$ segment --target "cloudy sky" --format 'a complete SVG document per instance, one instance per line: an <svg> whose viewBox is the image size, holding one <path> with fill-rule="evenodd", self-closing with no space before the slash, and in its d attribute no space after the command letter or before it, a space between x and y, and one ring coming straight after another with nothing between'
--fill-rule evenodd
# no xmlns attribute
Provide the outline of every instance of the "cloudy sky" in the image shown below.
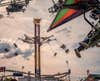
<svg viewBox="0 0 100 81"><path fill-rule="evenodd" d="M25 44L18 40L17 38L23 36L23 34L27 34L31 36L34 36L34 28L33 19L36 18L40 18L42 19L41 24L41 36L47 36L54 35L59 42L54 41L49 44L45 44L42 46L41 47L41 58L42 74L50 74L67 71L68 68L66 64L66 60L69 61L69 67L71 68L72 72L72 74L70 74L74 77L77 77L86 75L86 70L89 69L91 73L100 73L100 48L94 47L82 52L81 51L82 58L80 59L76 57L73 49L77 46L78 42L82 41L86 36L89 31L90 31L91 27L84 21L83 16L81 16L59 27L52 31L48 32L47 31L47 30L55 15L50 16L49 12L48 14L48 9L52 4L53 3L49 0L32 0L24 13L21 12L9 14L11 15L7 17L6 12L4 7L0 9L0 13L3 14L3 18L1 19L0 20L0 39L6 39L7 41L11 40L12 42L16 41L16 42L20 48L21 49L23 50L30 49L30 46L27 44ZM10 59L0 59L0 66L7 66L8 70L9 69L21 70L21 66L25 66L24 72L25 71L30 71L34 72L34 51L32 54L26 55L28 56L27 59L23 58L23 56L21 55L14 57ZM59 48L59 46L61 43L65 44L70 51L67 55L63 50ZM55 58L53 55L56 51L58 54ZM88 14L87 15L88 17ZM34 50L34 47L33 48Z"/></svg>

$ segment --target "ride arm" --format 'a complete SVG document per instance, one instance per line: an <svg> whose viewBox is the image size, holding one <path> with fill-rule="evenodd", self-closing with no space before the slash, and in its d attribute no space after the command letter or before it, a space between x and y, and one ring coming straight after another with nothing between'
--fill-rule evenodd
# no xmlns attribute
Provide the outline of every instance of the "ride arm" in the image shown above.
<svg viewBox="0 0 100 81"><path fill-rule="evenodd" d="M86 17L86 12L84 10L84 15L83 13L85 21L93 28L95 29L95 26L90 22L89 21Z"/></svg>

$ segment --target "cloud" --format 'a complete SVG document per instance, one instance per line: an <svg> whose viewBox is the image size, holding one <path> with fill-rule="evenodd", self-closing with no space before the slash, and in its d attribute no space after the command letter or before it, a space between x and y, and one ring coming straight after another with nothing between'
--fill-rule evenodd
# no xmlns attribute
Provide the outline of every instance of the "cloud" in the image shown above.
<svg viewBox="0 0 100 81"><path fill-rule="evenodd" d="M9 40L9 42L7 38L6 40L1 40L0 43L0 53L3 55L1 57L2 59L7 58L11 58L15 57L19 55L24 56L22 57L26 58L31 55L32 55L32 54L34 51L35 50L31 47L30 47L27 49L23 48L25 49L23 50L18 46L19 45L15 43L11 43L14 41Z"/></svg>

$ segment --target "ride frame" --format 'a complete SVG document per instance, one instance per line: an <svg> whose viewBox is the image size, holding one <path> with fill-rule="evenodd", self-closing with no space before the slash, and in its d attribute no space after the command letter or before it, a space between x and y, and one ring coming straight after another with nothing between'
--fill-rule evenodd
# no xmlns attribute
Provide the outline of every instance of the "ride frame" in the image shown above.
<svg viewBox="0 0 100 81"><path fill-rule="evenodd" d="M40 23L41 19L37 19L39 18L35 19L34 18L34 22L33 20L35 27L34 32L34 36L35 40L34 38L35 42L34 40L35 53L35 81L41 81L41 62L40 49Z"/></svg>

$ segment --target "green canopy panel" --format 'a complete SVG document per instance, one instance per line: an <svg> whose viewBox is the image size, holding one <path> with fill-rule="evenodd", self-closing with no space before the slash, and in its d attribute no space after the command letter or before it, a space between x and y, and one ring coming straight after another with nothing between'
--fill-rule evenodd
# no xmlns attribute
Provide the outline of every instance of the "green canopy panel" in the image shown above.
<svg viewBox="0 0 100 81"><path fill-rule="evenodd" d="M81 10L77 10L66 8L62 9L60 9L57 14L50 26L48 30L49 31L67 22L81 15L82 13L83 15L83 11ZM80 1L82 0L66 0L64 4L74 4L79 2ZM89 10L91 9L87 9L87 11ZM93 1L95 0L90 0Z"/></svg>

